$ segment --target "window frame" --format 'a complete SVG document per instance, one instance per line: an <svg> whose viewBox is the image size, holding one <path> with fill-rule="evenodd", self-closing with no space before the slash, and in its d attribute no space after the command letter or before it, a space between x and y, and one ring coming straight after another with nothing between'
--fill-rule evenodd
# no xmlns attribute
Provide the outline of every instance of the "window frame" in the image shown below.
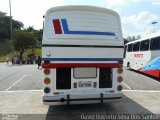
<svg viewBox="0 0 160 120"><path fill-rule="evenodd" d="M92 77L87 77L89 76L85 77L84 76L82 77L77 77L75 74L75 69L77 68L73 68L73 77L76 79L96 79L97 77L97 68L95 67L77 67L80 68L95 68L96 70L96 76Z"/></svg>

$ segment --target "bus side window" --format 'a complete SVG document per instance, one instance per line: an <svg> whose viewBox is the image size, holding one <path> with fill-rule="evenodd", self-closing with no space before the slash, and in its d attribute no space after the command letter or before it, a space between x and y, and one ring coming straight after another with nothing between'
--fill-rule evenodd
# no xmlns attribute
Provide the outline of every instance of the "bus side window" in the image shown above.
<svg viewBox="0 0 160 120"><path fill-rule="evenodd" d="M156 43L158 43L157 38L153 38L151 39L150 48L152 50L156 50L158 48L158 44Z"/></svg>
<svg viewBox="0 0 160 120"><path fill-rule="evenodd" d="M131 52L132 52L133 46L133 44L128 44L128 50L126 51Z"/></svg>
<svg viewBox="0 0 160 120"><path fill-rule="evenodd" d="M127 46L126 44L124 47L124 53L123 58L127 57L126 56Z"/></svg>
<svg viewBox="0 0 160 120"><path fill-rule="evenodd" d="M149 49L149 40L143 40L145 41L141 41L140 50L141 51L148 51Z"/></svg>
<svg viewBox="0 0 160 120"><path fill-rule="evenodd" d="M141 42L137 42L133 44L133 51L139 51L140 43Z"/></svg>
<svg viewBox="0 0 160 120"><path fill-rule="evenodd" d="M157 49L160 50L160 37L158 37L157 40Z"/></svg>

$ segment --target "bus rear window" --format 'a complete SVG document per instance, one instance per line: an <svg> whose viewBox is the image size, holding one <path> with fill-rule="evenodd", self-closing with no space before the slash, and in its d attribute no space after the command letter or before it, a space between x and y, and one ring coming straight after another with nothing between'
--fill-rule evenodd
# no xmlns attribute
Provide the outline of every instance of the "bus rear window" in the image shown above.
<svg viewBox="0 0 160 120"><path fill-rule="evenodd" d="M88 67L83 67L81 68L74 68L73 71L74 77L77 79L90 78L96 78L97 76L97 69L93 67L94 68L90 67L86 68Z"/></svg>
<svg viewBox="0 0 160 120"><path fill-rule="evenodd" d="M148 51L149 49L149 40L143 40L145 41L141 41L140 50L141 51Z"/></svg>

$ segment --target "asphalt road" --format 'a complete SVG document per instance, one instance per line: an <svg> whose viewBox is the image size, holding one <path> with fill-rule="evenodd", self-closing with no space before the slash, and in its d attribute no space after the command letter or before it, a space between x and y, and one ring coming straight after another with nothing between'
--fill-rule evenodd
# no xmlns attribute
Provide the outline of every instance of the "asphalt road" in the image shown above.
<svg viewBox="0 0 160 120"><path fill-rule="evenodd" d="M132 114L160 114L160 82L138 73L132 71L124 70L124 75L123 73L124 80L122 84L124 88L123 93L123 98L120 100L113 100L103 104L80 105L60 106L49 106L43 105L42 100L42 85L41 74L42 70L38 70L36 65L17 65L13 66L0 63L0 113L1 115L14 114L19 116L17 117L21 120L37 119L42 120L46 119L49 120L53 119L58 120L77 120L79 119L84 120L86 116L97 120L97 117L112 117L105 115L111 114L115 114L117 115L122 113L127 114L127 113ZM116 116L118 120L128 116ZM3 117L0 115L0 119ZM141 115L136 117L142 117Z"/></svg>
<svg viewBox="0 0 160 120"><path fill-rule="evenodd" d="M134 71L126 70L124 67L124 72L123 74L124 80L122 84L123 84L124 89L135 90L151 90L149 91L155 90L160 91L160 79L159 81L156 79L154 79L143 74L138 73Z"/></svg>
<svg viewBox="0 0 160 120"><path fill-rule="evenodd" d="M3 64L1 62L0 69L0 91L11 91L28 90L42 90L41 74L41 70L38 70L36 65L13 65L15 66Z"/></svg>

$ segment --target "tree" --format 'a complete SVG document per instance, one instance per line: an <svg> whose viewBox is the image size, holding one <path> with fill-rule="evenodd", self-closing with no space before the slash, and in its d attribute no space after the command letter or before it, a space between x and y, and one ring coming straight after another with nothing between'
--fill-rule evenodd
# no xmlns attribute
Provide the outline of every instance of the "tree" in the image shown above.
<svg viewBox="0 0 160 120"><path fill-rule="evenodd" d="M43 29L37 30L35 30L33 26L29 26L29 27L24 29L24 31L26 31L34 34L35 37L37 41L37 44L38 46L41 45L42 41Z"/></svg>
<svg viewBox="0 0 160 120"><path fill-rule="evenodd" d="M43 29L39 29L41 30L36 30L34 33L35 36L38 42L38 46L42 44L42 41Z"/></svg>
<svg viewBox="0 0 160 120"><path fill-rule="evenodd" d="M123 38L124 42L124 44L128 43L130 41L125 38Z"/></svg>
<svg viewBox="0 0 160 120"><path fill-rule="evenodd" d="M20 60L22 60L23 53L29 48L35 45L33 44L36 44L36 40L33 34L28 32L23 31L19 31L14 34L13 45L15 50L19 51Z"/></svg>
<svg viewBox="0 0 160 120"><path fill-rule="evenodd" d="M9 39L11 34L10 23L10 17L6 15L8 14L5 13L0 11L0 40L5 39ZM12 23L13 31L15 31L19 30L24 26L23 23L16 20L12 19Z"/></svg>
<svg viewBox="0 0 160 120"><path fill-rule="evenodd" d="M141 36L139 35L138 34L137 39L141 39Z"/></svg>
<svg viewBox="0 0 160 120"><path fill-rule="evenodd" d="M128 36L127 39L128 41L132 41L132 37L130 36Z"/></svg>
<svg viewBox="0 0 160 120"><path fill-rule="evenodd" d="M41 46L42 40L42 36L43 30L42 29L38 30L35 30L33 26L30 26L26 28L25 27L24 31L31 33L34 35L36 40L34 41L32 41L31 50L32 48L32 54L34 54L34 49L36 48L40 48Z"/></svg>
<svg viewBox="0 0 160 120"><path fill-rule="evenodd" d="M132 41L136 40L136 37L134 35L132 38Z"/></svg>

